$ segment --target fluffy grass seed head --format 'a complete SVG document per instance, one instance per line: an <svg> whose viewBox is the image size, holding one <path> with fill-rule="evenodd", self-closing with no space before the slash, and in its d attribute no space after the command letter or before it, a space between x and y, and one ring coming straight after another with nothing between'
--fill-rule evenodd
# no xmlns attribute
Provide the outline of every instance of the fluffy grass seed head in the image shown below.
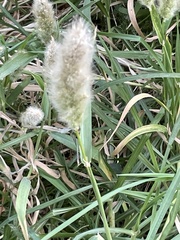
<svg viewBox="0 0 180 240"><path fill-rule="evenodd" d="M52 36L54 36L56 32L56 22L54 17L54 13L52 5L48 0L34 0L32 11L35 17L35 22L37 34L41 41L46 44L49 42L50 42Z"/></svg>
<svg viewBox="0 0 180 240"><path fill-rule="evenodd" d="M92 92L91 88L93 80L92 65L92 61L95 48L95 40L92 32L86 22L81 18L76 18L66 30L64 34L62 42L58 43L52 40L48 46L45 55L45 76L47 79L47 87L49 94L50 100L53 106L58 112L59 120L67 123L68 127L72 129L78 129L81 123L83 115L87 105L92 99ZM51 59L53 55L54 60Z"/></svg>
<svg viewBox="0 0 180 240"><path fill-rule="evenodd" d="M53 66L59 61L60 61L59 53L58 55L59 49L59 43L55 41L53 37L52 36L50 43L47 45L45 53L44 66L44 75L46 79L50 79L52 80L45 82L48 84L50 84L53 80L52 76L54 75L54 68Z"/></svg>
<svg viewBox="0 0 180 240"><path fill-rule="evenodd" d="M161 17L165 20L171 19L179 10L180 12L180 0L157 0L157 8L159 13Z"/></svg>
<svg viewBox="0 0 180 240"><path fill-rule="evenodd" d="M36 126L43 120L44 116L44 114L42 110L36 106L29 106L26 110L26 111L21 114L20 119L19 119L22 124L23 127L32 126Z"/></svg>
<svg viewBox="0 0 180 240"><path fill-rule="evenodd" d="M150 9L152 8L150 7L154 4L154 0L139 0L140 3L145 6L149 8Z"/></svg>

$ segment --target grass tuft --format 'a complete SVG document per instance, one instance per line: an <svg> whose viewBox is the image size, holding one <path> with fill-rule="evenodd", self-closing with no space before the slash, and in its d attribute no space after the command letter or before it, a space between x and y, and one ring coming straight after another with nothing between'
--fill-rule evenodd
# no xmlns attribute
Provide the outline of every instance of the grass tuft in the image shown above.
<svg viewBox="0 0 180 240"><path fill-rule="evenodd" d="M93 62L94 81L93 86L93 100L86 110L86 118L82 124L80 133L71 131L64 123L58 121L57 112L51 107L44 78L43 68L45 44L38 38L32 13L32 1L28 0L10 1L3 0L0 5L0 164L0 239L6 240L27 239L37 240L60 239L90 240L94 239L133 240L178 240L180 236L180 191L180 158L180 51L179 13L165 22L160 16L155 6L150 11L137 1L130 1L94 0L74 1L76 0L51 1L54 9L58 30L57 36L61 39L68 25L76 15L83 17L93 30L96 29L96 51ZM40 126L33 126L23 127L19 119L28 106L36 106L42 109L44 113L44 118ZM88 161L82 163L82 157Z"/></svg>

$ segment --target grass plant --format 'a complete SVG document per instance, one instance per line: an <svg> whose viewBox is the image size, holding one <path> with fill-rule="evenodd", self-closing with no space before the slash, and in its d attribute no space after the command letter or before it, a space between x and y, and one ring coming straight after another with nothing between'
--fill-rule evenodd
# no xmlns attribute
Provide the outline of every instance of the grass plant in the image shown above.
<svg viewBox="0 0 180 240"><path fill-rule="evenodd" d="M60 31L53 36L61 37L73 17L79 15L96 31L96 51L93 62L94 81L93 86L93 99L86 109L86 117L79 130L72 131L64 123L59 121L56 110L51 106L43 73L44 55L46 44L39 39L35 30L34 18L32 14L32 1L28 0L7 1L0 1L0 189L0 239L7 240L23 239L28 240L68 239L83 240L103 239L124 240L180 240L180 112L180 51L179 12L169 19L163 19L159 14L157 5L149 9L141 5L139 1L91 0L52 0L55 17L57 24L53 25ZM28 107L34 105L41 108L44 113L44 118L39 126L22 126L20 116Z"/></svg>

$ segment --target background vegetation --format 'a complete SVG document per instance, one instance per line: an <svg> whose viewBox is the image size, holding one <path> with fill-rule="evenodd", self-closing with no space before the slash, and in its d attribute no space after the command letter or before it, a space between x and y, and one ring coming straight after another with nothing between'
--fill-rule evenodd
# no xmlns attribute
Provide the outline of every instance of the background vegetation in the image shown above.
<svg viewBox="0 0 180 240"><path fill-rule="evenodd" d="M180 177L180 113L180 55L179 22L178 13L173 19L163 22L154 8L151 13L137 1L89 0L53 0L54 8L61 33L75 14L87 19L93 28L97 26L97 49L94 59L94 82L93 86L94 96L92 104L92 144L88 128L83 133L87 137L86 142L92 150L92 168L100 190L110 230L114 240L142 239L153 240L180 240L180 193L179 189ZM38 38L34 30L34 18L31 12L32 1L27 0L1 1L0 8L0 149L0 238L4 240L25 239L42 240L53 239L106 239L99 209L87 172L79 158L76 136L61 123L57 121L57 114L50 106L42 74L44 53L45 46ZM46 115L40 127L22 128L19 119L20 114L30 105L39 105Z"/></svg>

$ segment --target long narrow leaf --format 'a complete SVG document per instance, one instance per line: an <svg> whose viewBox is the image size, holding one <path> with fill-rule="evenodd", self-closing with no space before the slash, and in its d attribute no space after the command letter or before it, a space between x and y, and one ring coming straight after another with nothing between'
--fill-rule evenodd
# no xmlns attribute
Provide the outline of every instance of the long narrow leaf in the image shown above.
<svg viewBox="0 0 180 240"><path fill-rule="evenodd" d="M87 107L85 112L84 115L85 116L84 119L83 123L81 125L81 131L80 133L82 142L85 152L86 155L88 159L88 161L91 161L92 155L92 122L91 118L92 120L91 111L91 105L90 103Z"/></svg>
<svg viewBox="0 0 180 240"><path fill-rule="evenodd" d="M171 205L172 201L174 197L175 192L177 191L180 186L180 169L176 174L164 197L164 199L162 202L160 207L150 228L150 230L146 238L146 240L153 240L157 239L156 235L166 214L167 211Z"/></svg>
<svg viewBox="0 0 180 240"><path fill-rule="evenodd" d="M97 201L95 201L88 206L76 214L60 225L53 230L41 239L43 240L47 240L54 236L54 235L68 226L72 223L74 222L81 217L86 213L93 209L94 208L98 205ZM133 183L128 184L106 194L102 197L102 201L104 202L111 198L115 195L121 192L123 192L123 190L134 187L149 181L154 181L155 179L153 178L151 179L149 179L137 181Z"/></svg>
<svg viewBox="0 0 180 240"><path fill-rule="evenodd" d="M25 240L29 240L28 232L27 228L26 215L26 207L30 190L31 186L31 183L29 179L27 178L23 178L19 186L17 194L16 206L16 210L19 223L21 227Z"/></svg>
<svg viewBox="0 0 180 240"><path fill-rule="evenodd" d="M161 125L155 124L149 124L151 125L146 125L139 128L130 133L127 137L124 138L126 139L123 139L113 152L112 155L115 155L119 153L126 144L134 138L140 135L154 132L163 132L163 133L167 131L167 128Z"/></svg>
<svg viewBox="0 0 180 240"><path fill-rule="evenodd" d="M0 146L0 150L2 150L6 148L11 147L18 144L23 141L27 140L27 139L32 137L36 135L38 133L32 132L25 134L20 136L20 137L12 139L11 141L4 143L3 142Z"/></svg>
<svg viewBox="0 0 180 240"><path fill-rule="evenodd" d="M33 60L36 56L32 54L24 52L18 52L20 53L16 54L6 62L3 65L0 69L0 80L2 80L7 76L12 73L16 70L21 67L21 68L23 67Z"/></svg>

